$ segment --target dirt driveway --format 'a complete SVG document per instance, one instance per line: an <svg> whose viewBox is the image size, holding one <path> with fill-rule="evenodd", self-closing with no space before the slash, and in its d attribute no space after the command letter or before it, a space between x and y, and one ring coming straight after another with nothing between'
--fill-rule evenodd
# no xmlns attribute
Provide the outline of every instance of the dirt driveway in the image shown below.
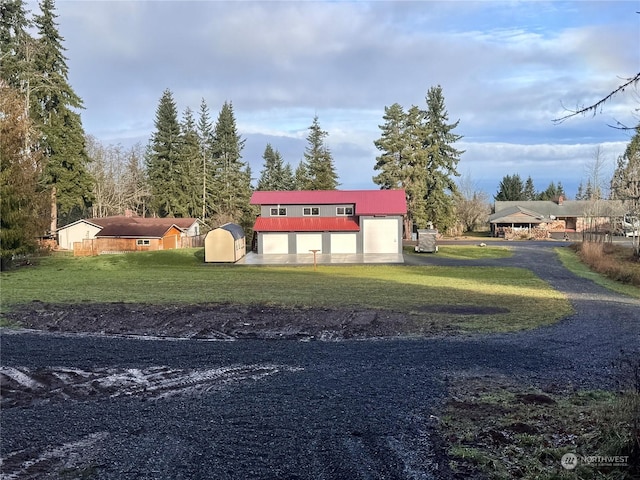
<svg viewBox="0 0 640 480"><path fill-rule="evenodd" d="M132 333L166 334L166 311L141 316L134 306L114 305L64 311L54 306L37 304L21 318L48 333L8 331L2 333L2 401L1 478L192 479L453 479L437 430L437 413L447 395L447 384L450 378L470 374L501 374L542 385L607 386L615 379L613 364L621 353L640 355L640 302L605 290L564 270L548 245L517 244L513 258L464 264L513 265L529 268L568 295L577 313L558 324L528 332L494 335L444 336L411 340L392 338L402 324L402 318L376 319L372 312L300 311L250 311L249 320L238 324L238 307L226 306L216 314L226 314L231 330L212 326L203 333L200 320L210 315L204 310L175 309L170 313L189 339L169 340L156 337L123 337L132 331L125 328L113 335L77 335L68 331L120 318L123 325L136 325ZM407 263L458 263L432 255L407 258ZM337 340L342 341L279 341L275 338ZM299 317L308 318L304 327L295 326ZM307 331L314 322L322 326L315 332Z"/></svg>

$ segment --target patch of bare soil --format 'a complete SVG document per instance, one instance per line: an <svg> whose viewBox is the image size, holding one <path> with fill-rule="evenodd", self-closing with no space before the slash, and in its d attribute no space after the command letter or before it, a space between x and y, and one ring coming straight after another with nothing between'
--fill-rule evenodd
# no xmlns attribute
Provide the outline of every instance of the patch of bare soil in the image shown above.
<svg viewBox="0 0 640 480"><path fill-rule="evenodd" d="M259 305L248 306L229 304L167 305L153 305L118 303L92 303L67 305L34 302L14 309L4 315L7 320L21 327L47 332L66 333L80 333L225 340L248 339L333 340L375 338L431 334L454 333L451 328L434 321L430 322L425 316L414 316L404 313L370 309L343 309L269 306Z"/></svg>

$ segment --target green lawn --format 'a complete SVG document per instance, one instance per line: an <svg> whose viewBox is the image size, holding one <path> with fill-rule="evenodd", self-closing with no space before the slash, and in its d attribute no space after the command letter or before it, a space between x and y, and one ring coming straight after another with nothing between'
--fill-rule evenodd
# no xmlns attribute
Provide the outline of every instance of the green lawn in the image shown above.
<svg viewBox="0 0 640 480"><path fill-rule="evenodd" d="M36 265L1 274L1 310L5 311L13 305L27 303L35 300L54 303L111 302L143 303L216 303L263 304L326 307L358 307L395 310L414 315L418 321L433 322L472 331L511 331L551 323L569 314L572 308L566 298L528 270L515 268L457 267L367 265L337 266L319 265L315 271L312 266L278 267L203 264L203 249L187 249L155 252L76 258L64 254L41 258ZM457 306L502 307L508 309L508 313L474 315L424 312L433 306Z"/></svg>
<svg viewBox="0 0 640 480"><path fill-rule="evenodd" d="M438 252L433 254L440 257L465 260L495 259L512 257L512 251L509 247L495 246L489 246L481 247L478 245L438 245ZM404 254L417 255L432 255L424 253L416 253L413 247L404 247Z"/></svg>

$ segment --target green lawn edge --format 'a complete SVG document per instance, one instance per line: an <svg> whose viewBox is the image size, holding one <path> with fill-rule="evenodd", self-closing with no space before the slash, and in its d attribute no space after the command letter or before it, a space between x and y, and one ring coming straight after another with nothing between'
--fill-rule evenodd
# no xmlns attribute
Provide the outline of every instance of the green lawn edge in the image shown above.
<svg viewBox="0 0 640 480"><path fill-rule="evenodd" d="M582 262L576 252L566 247L558 247L554 249L561 261L564 267L579 277L591 280L595 283L612 291L626 295L635 298L640 298L640 289L634 286L620 283L610 279L599 273L595 272Z"/></svg>

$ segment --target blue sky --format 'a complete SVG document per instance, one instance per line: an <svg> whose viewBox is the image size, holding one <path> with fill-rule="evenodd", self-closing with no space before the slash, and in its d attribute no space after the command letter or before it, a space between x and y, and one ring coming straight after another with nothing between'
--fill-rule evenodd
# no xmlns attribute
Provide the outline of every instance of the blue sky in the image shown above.
<svg viewBox="0 0 640 480"><path fill-rule="evenodd" d="M571 197L580 181L585 178L598 146L610 172L629 140L629 134L606 126L618 122L636 126L640 92L633 90L617 96L596 115L576 117L556 126L552 121L572 109L594 103L640 69L640 1L514 1L504 2L490 1L333 1L91 1L57 0L59 31L64 36L70 83L86 104L82 116L85 131L106 144L146 143L154 127L155 111L164 88L172 90L181 114L188 106L197 112L202 98L206 100L214 121L224 101L232 101L239 131L246 140L243 156L257 177L262 167L262 154L268 141L294 168L302 158L307 130L316 113L327 137L343 189L378 188L371 180L377 152L372 142L379 137L385 105L424 106L426 93L431 86L442 86L450 122L460 121L456 132L464 137L457 146L465 151L457 169L492 196L503 176L518 173L525 179L530 174L538 190L544 190L550 181L561 181ZM36 3L28 3L32 11L38 12Z"/></svg>

